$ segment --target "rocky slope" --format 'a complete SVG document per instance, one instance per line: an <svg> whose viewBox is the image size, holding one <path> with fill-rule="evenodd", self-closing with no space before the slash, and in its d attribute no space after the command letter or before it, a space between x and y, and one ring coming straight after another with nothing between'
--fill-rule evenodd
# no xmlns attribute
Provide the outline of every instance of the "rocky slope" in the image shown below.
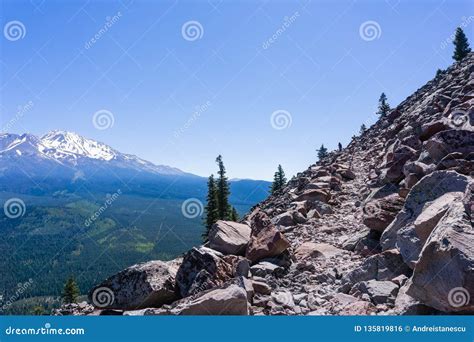
<svg viewBox="0 0 474 342"><path fill-rule="evenodd" d="M192 249L180 259L169 262L154 261L131 267L97 285L89 294L89 303L74 304L61 308L56 314L101 314L156 315L170 314L333 315L474 313L474 234L472 218L474 180L474 53L459 62L418 90L341 151L334 152L292 179L280 193L259 204L239 223L219 221L212 229L208 245Z"/></svg>

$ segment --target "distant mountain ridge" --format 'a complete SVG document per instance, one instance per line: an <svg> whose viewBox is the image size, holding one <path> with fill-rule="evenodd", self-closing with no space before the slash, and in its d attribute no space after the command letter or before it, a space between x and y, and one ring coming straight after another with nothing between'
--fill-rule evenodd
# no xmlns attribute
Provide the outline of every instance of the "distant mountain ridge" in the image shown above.
<svg viewBox="0 0 474 342"><path fill-rule="evenodd" d="M0 134L0 190L16 192L46 192L67 189L76 189L86 184L94 189L98 187L105 191L109 188L116 188L121 184L142 194L147 193L154 195L168 193L172 197L187 197L191 196L204 197L206 178L166 165L158 165L131 154L123 153L104 143L83 137L76 133L58 130L54 130L40 137L26 133L21 135L8 133ZM257 200L261 200L268 192L269 182L259 180L239 179L230 181L234 191L240 199L245 199L247 195L241 190L259 186ZM164 190L173 183L172 189Z"/></svg>
<svg viewBox="0 0 474 342"><path fill-rule="evenodd" d="M207 179L169 166L157 165L133 155L122 153L106 144L85 138L75 133L60 131L52 131L40 137L30 134L0 134L0 230L1 234L0 249L4 255L16 257L0 259L0 296L7 298L12 296L18 282L28 280L32 269L48 268L48 272L42 272L35 280L35 286L28 292L27 296L38 296L59 295L68 274L82 275L78 281L82 289L89 288L100 279L130 265L152 258L158 260L172 259L201 242L204 229L202 225L207 191ZM257 180L230 181L230 203L242 215L269 195L269 182ZM11 219L5 206L9 203L18 204L23 210L16 219ZM85 265L89 265L87 274L83 272Z"/></svg>
<svg viewBox="0 0 474 342"><path fill-rule="evenodd" d="M4 134L0 135L0 160L5 161L23 158L32 158L36 161L55 162L63 166L71 167L80 169L86 167L102 162L118 168L131 169L138 171L158 174L175 175L184 175L186 173L176 168L164 165L156 165L148 161L142 159L134 155L122 153L103 143L91 139L85 138L75 133L66 131L54 130L38 138L34 135L30 134Z"/></svg>

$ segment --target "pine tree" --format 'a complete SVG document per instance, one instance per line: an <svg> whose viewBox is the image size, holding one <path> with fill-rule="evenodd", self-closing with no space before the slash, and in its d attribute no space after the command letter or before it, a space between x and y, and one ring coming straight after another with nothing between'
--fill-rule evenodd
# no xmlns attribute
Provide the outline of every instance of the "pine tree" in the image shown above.
<svg viewBox="0 0 474 342"><path fill-rule="evenodd" d="M280 190L286 185L287 181L284 171L281 165L278 165L277 171L275 172L274 176L274 180L271 187L271 193L274 194Z"/></svg>
<svg viewBox="0 0 474 342"><path fill-rule="evenodd" d="M437 69L435 77L436 78L440 77L443 73L444 72L440 69Z"/></svg>
<svg viewBox="0 0 474 342"><path fill-rule="evenodd" d="M236 211L235 207L232 207L231 214L231 221L236 222L238 222L240 218L239 217L237 210Z"/></svg>
<svg viewBox="0 0 474 342"><path fill-rule="evenodd" d="M340 153L342 150L342 145L339 141L338 145L338 149Z"/></svg>
<svg viewBox="0 0 474 342"><path fill-rule="evenodd" d="M391 109L387 101L387 95L386 97L385 93L382 93L379 99L379 102L377 114L381 116L382 117L387 115Z"/></svg>
<svg viewBox="0 0 474 342"><path fill-rule="evenodd" d="M230 194L230 188L226 174L225 168L222 160L222 156L220 155L216 158L216 162L218 165L219 169L218 173L217 186L218 210L218 218L222 220L226 220L230 219L231 213L231 208L229 204L228 198Z"/></svg>
<svg viewBox="0 0 474 342"><path fill-rule="evenodd" d="M367 129L365 124L362 124L360 128L360 134L362 135Z"/></svg>
<svg viewBox="0 0 474 342"><path fill-rule="evenodd" d="M327 148L322 144L319 150L318 151L318 159L321 160L328 156Z"/></svg>
<svg viewBox="0 0 474 342"><path fill-rule="evenodd" d="M460 61L468 55L471 51L470 47L469 46L468 40L465 34L462 29L458 26L455 33L455 37L453 41L455 48L453 55L453 59L456 61Z"/></svg>
<svg viewBox="0 0 474 342"><path fill-rule="evenodd" d="M78 286L73 277L69 277L65 284L63 291L62 298L65 304L73 303L76 303L79 295L80 293Z"/></svg>
<svg viewBox="0 0 474 342"><path fill-rule="evenodd" d="M211 175L208 179L208 184L207 204L205 208L205 225L206 229L203 235L204 241L207 241L210 230L213 224L219 219L218 206L217 187L214 175Z"/></svg>

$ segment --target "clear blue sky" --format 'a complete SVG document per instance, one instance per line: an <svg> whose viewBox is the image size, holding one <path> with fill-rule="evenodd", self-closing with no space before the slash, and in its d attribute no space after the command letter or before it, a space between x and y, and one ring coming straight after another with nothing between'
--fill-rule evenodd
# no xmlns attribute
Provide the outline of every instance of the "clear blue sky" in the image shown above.
<svg viewBox="0 0 474 342"><path fill-rule="evenodd" d="M1 121L14 133L29 132L40 135L54 129L69 130L106 143L123 152L135 154L152 162L174 166L205 177L216 170L214 158L222 153L230 177L270 179L280 162L289 175L303 170L317 159L315 149L323 143L333 150L339 140L345 145L363 122L370 124L375 121L374 111L381 91L387 94L391 105L395 105L434 76L436 70L451 65L452 44L445 44L456 27L464 23L469 40L473 42L474 10L473 1L264 1L97 1L1 1L0 21L2 30L10 21L21 21L26 31L23 39L11 40L1 35L0 68ZM103 109L111 111L115 125L105 130L97 130L92 123L93 113ZM277 110L284 110L291 114L291 126L281 130L273 129L270 116ZM182 26L189 21L198 21L203 28L202 37L192 41L183 38ZM381 27L374 39L360 34L360 26L367 21L374 21ZM85 45L115 14L119 17L88 49ZM17 107L30 102L34 105L22 115L17 115ZM196 117L192 112L209 101L210 105ZM276 38L268 47L268 41L274 34Z"/></svg>

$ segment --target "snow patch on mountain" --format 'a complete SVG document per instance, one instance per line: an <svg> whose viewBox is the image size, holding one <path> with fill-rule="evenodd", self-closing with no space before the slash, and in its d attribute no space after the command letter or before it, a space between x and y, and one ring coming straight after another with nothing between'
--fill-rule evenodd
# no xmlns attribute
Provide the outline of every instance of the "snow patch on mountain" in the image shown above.
<svg viewBox="0 0 474 342"><path fill-rule="evenodd" d="M40 160L48 160L56 162L62 165L80 169L85 169L91 165L103 165L109 167L117 167L123 169L130 169L138 171L158 174L175 175L191 175L185 173L181 170L176 168L164 165L157 165L133 155L122 153L103 143L91 139L85 138L76 133L65 131L55 130L46 134L39 138L34 135L26 133L21 135L5 133L0 135L0 159L6 163L10 159L14 162L20 159L24 162L31 158L36 163Z"/></svg>

